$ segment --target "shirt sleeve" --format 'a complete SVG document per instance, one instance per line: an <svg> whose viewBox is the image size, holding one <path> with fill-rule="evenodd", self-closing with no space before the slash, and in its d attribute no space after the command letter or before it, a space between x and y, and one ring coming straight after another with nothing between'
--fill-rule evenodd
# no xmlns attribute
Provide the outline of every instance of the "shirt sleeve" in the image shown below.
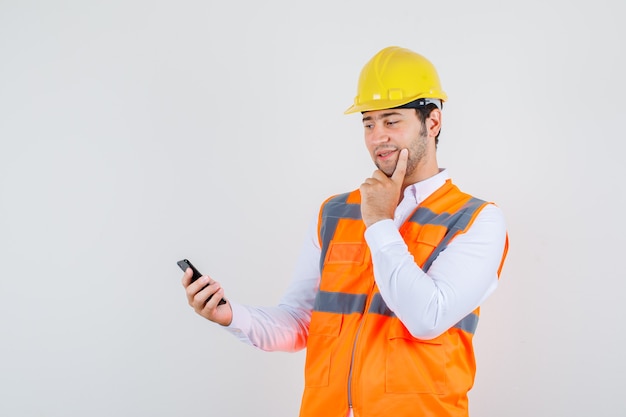
<svg viewBox="0 0 626 417"><path fill-rule="evenodd" d="M297 261L295 270L290 284L277 306L269 307L255 307L231 302L233 317L231 324L224 328L241 341L265 351L284 351L293 352L305 348L308 335L308 331L315 297L319 288L320 276L320 270L319 261L321 252L317 232L317 216L309 227Z"/></svg>
<svg viewBox="0 0 626 417"><path fill-rule="evenodd" d="M455 237L447 247L438 256L427 272L418 266L393 221L383 220L372 225L365 231L365 237L371 251L375 278L381 295L387 305L398 317L414 337L424 339L435 338L453 326L480 305L495 289L498 283L498 273L505 248L507 235L504 217L500 209L492 203L483 208L467 231Z"/></svg>

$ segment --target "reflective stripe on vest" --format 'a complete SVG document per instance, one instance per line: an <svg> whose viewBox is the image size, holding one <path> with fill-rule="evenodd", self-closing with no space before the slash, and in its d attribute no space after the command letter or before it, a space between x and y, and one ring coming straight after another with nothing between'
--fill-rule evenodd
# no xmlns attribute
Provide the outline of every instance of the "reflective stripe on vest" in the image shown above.
<svg viewBox="0 0 626 417"><path fill-rule="evenodd" d="M323 209L322 222L320 229L322 240L320 262L320 272L323 268L324 262L330 241L333 237L338 223L340 219L344 218L357 220L361 219L361 213L360 204L350 204L346 203L348 197L351 193L345 193L332 198L325 205Z"/></svg>
<svg viewBox="0 0 626 417"><path fill-rule="evenodd" d="M365 307L367 298L366 294L353 294L323 291L319 291L315 300L314 310L317 311L341 314L353 314L351 313L363 314ZM388 308L380 293L376 293L373 298L368 311L369 314L377 314L391 317L395 317L395 313ZM452 327L474 334L478 323L478 315L471 313Z"/></svg>
<svg viewBox="0 0 626 417"><path fill-rule="evenodd" d="M472 197L464 206L461 210L453 215L447 213L443 213L438 215L426 208L418 208L408 221L422 225L427 224L439 225L447 227L448 231L443 239L421 268L425 271L429 271L428 270L441 251L446 248L452 238L460 231L465 230L475 213L485 202L482 200Z"/></svg>

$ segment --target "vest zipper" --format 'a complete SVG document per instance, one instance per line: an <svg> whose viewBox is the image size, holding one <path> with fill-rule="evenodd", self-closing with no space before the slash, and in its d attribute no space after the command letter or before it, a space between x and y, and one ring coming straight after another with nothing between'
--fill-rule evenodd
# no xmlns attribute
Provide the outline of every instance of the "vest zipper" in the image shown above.
<svg viewBox="0 0 626 417"><path fill-rule="evenodd" d="M362 318L360 321L359 326L355 334L351 356L351 360L349 369L347 393L348 397L348 405L351 410L353 408L352 399L352 384L353 370L356 353L357 344L362 327L363 328L367 313L369 310L370 305L373 298L373 292L375 285L375 280L368 295L367 300L363 314Z"/></svg>

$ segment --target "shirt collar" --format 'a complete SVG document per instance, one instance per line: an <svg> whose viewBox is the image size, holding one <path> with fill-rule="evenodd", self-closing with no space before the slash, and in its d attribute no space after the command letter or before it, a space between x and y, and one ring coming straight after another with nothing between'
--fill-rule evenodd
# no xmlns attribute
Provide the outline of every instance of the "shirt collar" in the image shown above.
<svg viewBox="0 0 626 417"><path fill-rule="evenodd" d="M450 177L447 169L441 168L438 174L417 183L407 186L404 192L404 198L410 198L418 205L438 189L445 184L445 183Z"/></svg>

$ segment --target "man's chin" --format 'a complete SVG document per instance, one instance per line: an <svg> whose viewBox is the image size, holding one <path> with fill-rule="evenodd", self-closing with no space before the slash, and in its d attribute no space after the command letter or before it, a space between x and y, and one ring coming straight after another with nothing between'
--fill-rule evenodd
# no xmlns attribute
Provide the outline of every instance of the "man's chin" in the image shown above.
<svg viewBox="0 0 626 417"><path fill-rule="evenodd" d="M394 171L395 171L395 167L391 169L389 168L384 168L378 167L380 171L384 173L387 177L391 177L392 176Z"/></svg>

